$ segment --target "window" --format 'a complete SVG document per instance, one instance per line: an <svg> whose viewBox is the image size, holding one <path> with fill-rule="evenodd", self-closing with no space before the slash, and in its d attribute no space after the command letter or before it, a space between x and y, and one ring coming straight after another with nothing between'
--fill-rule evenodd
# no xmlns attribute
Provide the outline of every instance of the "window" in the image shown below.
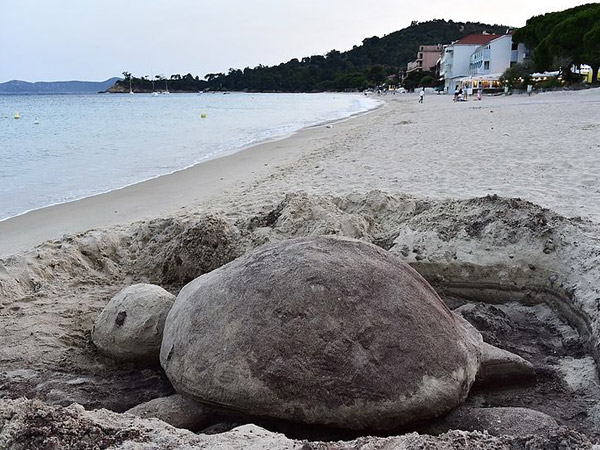
<svg viewBox="0 0 600 450"><path fill-rule="evenodd" d="M484 70L489 70L490 66L490 62L489 61L485 61L484 64Z"/></svg>

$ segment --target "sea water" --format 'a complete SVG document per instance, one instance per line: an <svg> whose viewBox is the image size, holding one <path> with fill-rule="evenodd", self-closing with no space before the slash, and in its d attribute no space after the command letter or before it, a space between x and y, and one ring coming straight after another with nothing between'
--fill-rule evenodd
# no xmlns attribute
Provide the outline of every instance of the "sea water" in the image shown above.
<svg viewBox="0 0 600 450"><path fill-rule="evenodd" d="M202 94L174 94L154 96L146 94L45 95L0 95L0 221L34 209L98 194L173 172L260 142L288 135L302 128L333 120L341 119L377 107L377 101L359 95L343 94L283 94L206 93ZM20 119L13 118L18 111Z"/></svg>

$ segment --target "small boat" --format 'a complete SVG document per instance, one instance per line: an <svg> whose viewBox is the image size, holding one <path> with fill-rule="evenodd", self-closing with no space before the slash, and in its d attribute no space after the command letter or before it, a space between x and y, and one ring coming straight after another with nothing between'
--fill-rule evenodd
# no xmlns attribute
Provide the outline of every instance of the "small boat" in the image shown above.
<svg viewBox="0 0 600 450"><path fill-rule="evenodd" d="M152 76L151 74L152 86L152 96L156 97L160 94L155 90L154 78L153 74Z"/></svg>

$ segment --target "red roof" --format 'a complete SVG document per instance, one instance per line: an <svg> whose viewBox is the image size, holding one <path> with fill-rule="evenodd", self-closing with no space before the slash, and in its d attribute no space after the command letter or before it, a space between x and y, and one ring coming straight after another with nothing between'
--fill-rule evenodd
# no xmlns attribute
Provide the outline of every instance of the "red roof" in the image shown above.
<svg viewBox="0 0 600 450"><path fill-rule="evenodd" d="M483 45L504 35L500 34L471 34L466 36L454 43L456 45Z"/></svg>

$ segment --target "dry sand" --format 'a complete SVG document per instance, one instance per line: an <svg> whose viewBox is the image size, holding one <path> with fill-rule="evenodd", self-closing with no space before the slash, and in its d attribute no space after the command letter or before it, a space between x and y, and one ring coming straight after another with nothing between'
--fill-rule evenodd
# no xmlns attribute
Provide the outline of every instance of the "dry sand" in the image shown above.
<svg viewBox="0 0 600 450"><path fill-rule="evenodd" d="M453 103L450 96L428 95L424 104L417 104L417 96L405 94L384 96L385 106L376 111L335 124L304 130L287 139L264 144L175 173L103 195L40 210L0 223L0 257L27 249L48 239L56 239L64 234L185 212L222 210L228 215L252 210L255 205L278 201L288 192L341 195L377 189L393 193L397 192L432 198L465 198L494 194L506 197L519 197L549 208L567 217L580 216L600 221L600 124L598 113L600 102L600 88L586 91L545 93L532 96L487 97L480 102Z"/></svg>
<svg viewBox="0 0 600 450"><path fill-rule="evenodd" d="M505 197L519 197L549 208L567 217L581 216L600 221L600 121L598 114L600 103L600 88L588 91L547 93L531 96L489 97L480 102L453 103L449 96L428 96L424 104L418 104L415 96L399 95L389 97L385 107L374 113L331 128L327 139L311 143L317 145L297 156L298 163L280 166L263 182L242 197L260 198L289 191L339 195L375 189L432 198L465 198L495 194ZM231 201L241 200L242 191L228 193Z"/></svg>

